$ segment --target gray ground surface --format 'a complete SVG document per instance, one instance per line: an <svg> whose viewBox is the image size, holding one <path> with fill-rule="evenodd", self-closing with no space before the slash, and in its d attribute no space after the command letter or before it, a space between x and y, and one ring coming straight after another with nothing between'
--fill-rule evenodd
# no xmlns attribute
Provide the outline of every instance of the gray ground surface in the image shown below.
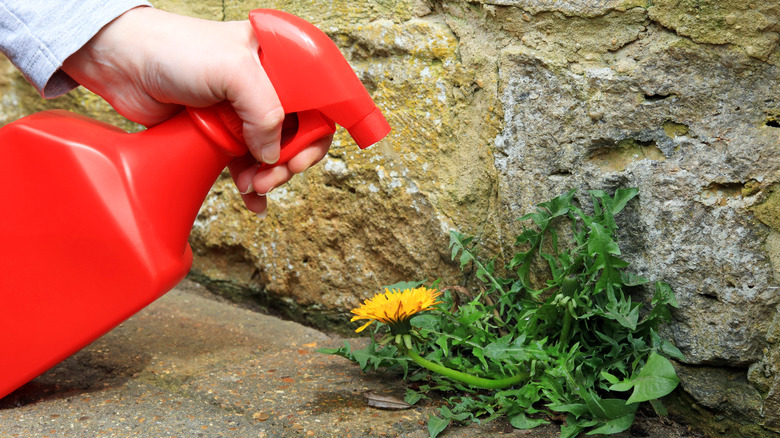
<svg viewBox="0 0 780 438"><path fill-rule="evenodd" d="M344 437L384 436L428 437L426 418L436 411L436 402L430 400L410 409L395 411L369 407L363 393L371 391L403 398L406 386L395 375L365 374L344 358L316 353L317 348L341 346L344 339L213 299L195 284L187 281L85 349L0 401L0 437ZM557 427L542 428L531 431L514 430L502 421L449 429L441 437L502 436L527 437L558 437ZM632 431L617 436L665 437L701 436L680 425L652 418L639 420Z"/></svg>

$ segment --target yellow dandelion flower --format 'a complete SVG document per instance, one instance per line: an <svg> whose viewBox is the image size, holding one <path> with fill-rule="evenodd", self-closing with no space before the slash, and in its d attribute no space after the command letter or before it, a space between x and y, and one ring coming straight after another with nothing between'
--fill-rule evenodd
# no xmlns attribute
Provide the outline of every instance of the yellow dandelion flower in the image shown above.
<svg viewBox="0 0 780 438"><path fill-rule="evenodd" d="M411 330L410 319L417 313L431 309L442 301L435 301L442 293L425 287L418 288L401 290L395 289L391 290L386 288L384 294L379 294L365 301L359 308L352 310L353 315L351 322L368 319L369 321L355 331L361 332L376 320L389 325L393 334L406 334Z"/></svg>

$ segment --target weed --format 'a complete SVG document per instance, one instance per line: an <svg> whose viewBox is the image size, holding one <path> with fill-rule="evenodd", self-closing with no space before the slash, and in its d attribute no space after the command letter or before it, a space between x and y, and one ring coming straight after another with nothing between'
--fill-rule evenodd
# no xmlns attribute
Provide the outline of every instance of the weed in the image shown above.
<svg viewBox="0 0 780 438"><path fill-rule="evenodd" d="M453 260L458 260L462 269L475 268L481 291L464 301L456 288L441 288L441 302L429 312L412 315L408 330L395 330L382 341L373 340L365 349L352 349L347 341L342 348L321 350L356 362L365 371L386 368L402 370L404 378L416 383L407 392L406 402L414 404L433 390L448 395L439 415L430 417L428 428L433 438L452 422L483 421L506 416L514 428L527 429L558 420L561 425L561 437L568 438L581 434L614 434L630 428L640 402L649 402L660 415L666 412L658 399L670 393L680 382L668 357L683 358L678 348L658 335L658 325L670 319L670 307L678 307L672 290L666 283L656 282L650 304L633 300L630 292L648 281L626 270L629 264L620 258L615 217L637 194L637 189L619 189L612 197L602 191L590 191L593 214L586 213L576 204L573 191L538 205L536 211L518 219L531 222L516 239L518 250L499 275L495 268L497 256L485 261L479 257L474 238L452 231L450 239ZM530 278L532 269L538 269L540 259L547 272L543 286L535 287ZM561 245L557 228L561 221L570 223L571 244ZM391 290L415 289L424 282L409 282L387 287ZM380 322L374 330L375 335L388 327Z"/></svg>

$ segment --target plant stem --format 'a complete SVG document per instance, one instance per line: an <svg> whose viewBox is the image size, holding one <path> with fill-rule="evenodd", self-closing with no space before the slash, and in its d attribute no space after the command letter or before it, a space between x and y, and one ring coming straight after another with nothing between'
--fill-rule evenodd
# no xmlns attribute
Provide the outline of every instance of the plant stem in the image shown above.
<svg viewBox="0 0 780 438"><path fill-rule="evenodd" d="M568 346L567 342L570 330L572 319L572 315L568 311L564 311L564 319L559 342L561 346Z"/></svg>
<svg viewBox="0 0 780 438"><path fill-rule="evenodd" d="M423 358L411 349L407 349L406 354L415 362L420 366L449 378L465 383L471 386L486 389L503 389L517 384L529 378L528 372L523 372L511 377L500 379L488 379L475 376L455 370L433 362Z"/></svg>
<svg viewBox="0 0 780 438"><path fill-rule="evenodd" d="M501 285L478 259L477 259L475 254L467 249L467 248L462 246L463 252L468 252L471 257L471 261L476 265L479 271L481 270L489 279L492 284L496 289L498 291L504 294L503 286ZM480 297L484 291L479 293Z"/></svg>

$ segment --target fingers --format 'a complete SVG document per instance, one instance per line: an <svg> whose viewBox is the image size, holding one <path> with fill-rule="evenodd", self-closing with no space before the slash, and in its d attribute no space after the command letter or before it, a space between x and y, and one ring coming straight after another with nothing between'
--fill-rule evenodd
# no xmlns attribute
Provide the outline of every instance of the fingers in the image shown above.
<svg viewBox="0 0 780 438"><path fill-rule="evenodd" d="M255 192L252 182L252 178L259 168L259 165L253 156L249 153L243 156L234 159L228 164L228 168L238 190L243 195Z"/></svg>
<svg viewBox="0 0 780 438"><path fill-rule="evenodd" d="M276 187L280 186L288 181L297 173L301 173L321 160L326 154L332 141L332 136L328 136L316 141L300 152L284 165L276 166L266 169L261 170L254 175L252 179L252 185L257 193L266 194Z"/></svg>
<svg viewBox="0 0 780 438"><path fill-rule="evenodd" d="M316 141L296 155L286 164L292 173L301 173L323 159L327 153L332 142L333 135L330 135L322 138Z"/></svg>
<svg viewBox="0 0 780 438"><path fill-rule="evenodd" d="M253 212L263 219L266 215L267 209L267 196L259 195L255 193L241 195L241 196L247 209Z"/></svg>
<svg viewBox="0 0 780 438"><path fill-rule="evenodd" d="M265 195L275 188L285 184L297 173L301 173L324 158L332 141L332 136L328 136L316 141L296 155L287 164L271 167L266 167L260 170L261 164L250 154L234 159L228 166L235 183L248 209L263 216L267 207L267 200Z"/></svg>
<svg viewBox="0 0 780 438"><path fill-rule="evenodd" d="M137 106L129 105L125 103L126 101L120 98L115 99L110 97L105 99L119 114L132 121L140 124L148 128L163 122L169 119L183 110L181 105L162 103L150 98L144 96L132 102L144 102L139 105L144 111L136 111Z"/></svg>
<svg viewBox="0 0 780 438"><path fill-rule="evenodd" d="M249 210L255 213L260 217L264 217L267 209L267 197L258 195L252 187L252 176L256 173L259 166L256 160L250 153L231 161L227 166L246 206Z"/></svg>
<svg viewBox="0 0 780 438"><path fill-rule="evenodd" d="M253 176L252 181L253 186L258 194L265 195L269 193L275 188L282 185L290 180L294 175L287 166L282 165L264 169L258 172Z"/></svg>
<svg viewBox="0 0 780 438"><path fill-rule="evenodd" d="M242 62L243 66L239 66L235 71L241 73L228 76L225 88L225 96L231 103L238 116L243 120L243 132L249 151L258 161L270 164L275 163L279 160L282 125L285 114L281 103L258 57L258 46L251 27L247 22L248 41L246 45L247 55Z"/></svg>

